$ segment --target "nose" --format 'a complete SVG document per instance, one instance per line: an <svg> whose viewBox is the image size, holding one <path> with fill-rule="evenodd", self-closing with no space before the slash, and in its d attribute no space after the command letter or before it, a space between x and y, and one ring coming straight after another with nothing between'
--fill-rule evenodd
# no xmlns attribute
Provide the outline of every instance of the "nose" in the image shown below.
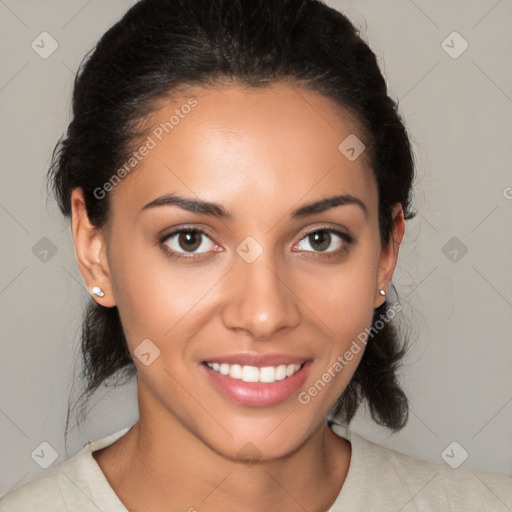
<svg viewBox="0 0 512 512"><path fill-rule="evenodd" d="M301 317L299 306L299 300L293 289L293 284L290 279L290 274L276 268L275 264L266 257L265 252L255 261L249 264L241 259L237 261L226 285L228 290L228 297L222 311L222 317L224 324L227 328L247 333L255 340L267 340L273 337L275 333L286 328L294 328L300 323Z"/></svg>

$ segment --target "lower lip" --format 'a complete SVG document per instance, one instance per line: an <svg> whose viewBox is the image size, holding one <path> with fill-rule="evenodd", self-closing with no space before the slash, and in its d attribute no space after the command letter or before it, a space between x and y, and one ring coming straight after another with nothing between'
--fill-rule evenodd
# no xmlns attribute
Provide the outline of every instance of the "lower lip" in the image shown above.
<svg viewBox="0 0 512 512"><path fill-rule="evenodd" d="M307 361L295 374L282 380L271 383L250 383L237 379L232 378L228 375L223 375L213 370L204 364L202 365L210 381L219 392L232 401L238 404L256 407L263 407L277 404L285 400L298 391L305 381L309 373L311 365L311 361Z"/></svg>

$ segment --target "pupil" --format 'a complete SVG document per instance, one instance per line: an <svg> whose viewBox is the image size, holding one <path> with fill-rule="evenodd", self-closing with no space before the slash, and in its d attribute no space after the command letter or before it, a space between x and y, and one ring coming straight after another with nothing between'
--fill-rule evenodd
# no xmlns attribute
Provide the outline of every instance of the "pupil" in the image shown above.
<svg viewBox="0 0 512 512"><path fill-rule="evenodd" d="M326 250L330 244L330 233L324 230L323 231L319 231L309 236L310 243L314 249L316 244L320 246L316 250L322 251Z"/></svg>
<svg viewBox="0 0 512 512"><path fill-rule="evenodd" d="M188 231L180 234L179 239L179 243L181 248L188 251L188 250L193 251L200 246L200 233L192 231Z"/></svg>

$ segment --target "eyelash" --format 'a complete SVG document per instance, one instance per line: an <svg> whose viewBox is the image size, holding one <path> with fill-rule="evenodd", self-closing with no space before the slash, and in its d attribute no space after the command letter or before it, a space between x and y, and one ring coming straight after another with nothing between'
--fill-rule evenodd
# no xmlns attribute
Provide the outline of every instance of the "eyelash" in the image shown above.
<svg viewBox="0 0 512 512"><path fill-rule="evenodd" d="M307 257L327 259L339 258L347 252L352 244L355 242L355 238L348 234L331 227L326 226L324 227L319 227L305 233L299 242L305 239L309 236L318 232L327 232L336 235L343 240L343 244L341 248L336 250L327 252L316 251L304 251L304 252L318 255ZM196 254L192 253L188 256L169 248L165 242L174 236L184 233L191 233L203 235L213 241L206 231L196 227L182 227L162 237L159 241L164 251L169 257L187 261L202 259L207 256L210 251L203 253Z"/></svg>

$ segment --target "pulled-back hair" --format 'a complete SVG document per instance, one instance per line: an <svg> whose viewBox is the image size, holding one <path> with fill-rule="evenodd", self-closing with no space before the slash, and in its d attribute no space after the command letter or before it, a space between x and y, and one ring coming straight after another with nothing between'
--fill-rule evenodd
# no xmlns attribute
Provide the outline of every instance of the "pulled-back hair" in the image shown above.
<svg viewBox="0 0 512 512"><path fill-rule="evenodd" d="M393 228L392 205L401 202L405 219L414 217L411 204L414 163L409 137L398 112L398 102L391 98L374 54L347 17L317 0L141 0L101 37L96 46L83 60L74 83L72 121L55 148L48 177L63 215L71 216L71 191L78 187L83 189L87 213L94 227L103 228L109 217L110 197L99 198L95 191L102 187L129 156L141 134L140 124L156 107L158 102L189 86L213 86L229 81L247 87L262 87L278 82L294 84L322 94L351 113L359 121L378 191L379 232L382 246L390 242ZM365 399L374 421L395 431L405 426L409 405L397 377L397 369L405 353L406 340L400 338L394 322L388 321L369 339L362 359L351 381L333 409L341 420L349 424L360 405ZM128 349L117 307L106 308L91 300L85 311L81 335L81 348L85 388L81 398L87 401L101 385L136 376L136 369ZM389 312L391 305L389 299L374 312L374 323Z"/></svg>

